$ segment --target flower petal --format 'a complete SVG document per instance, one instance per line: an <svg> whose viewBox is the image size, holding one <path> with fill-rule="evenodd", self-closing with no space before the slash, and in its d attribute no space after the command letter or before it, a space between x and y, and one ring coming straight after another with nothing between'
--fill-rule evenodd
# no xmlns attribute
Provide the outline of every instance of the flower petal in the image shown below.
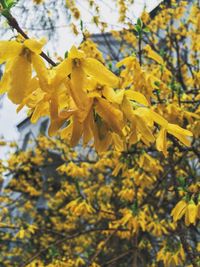
<svg viewBox="0 0 200 267"><path fill-rule="evenodd" d="M96 111L100 116L108 125L113 131L121 135L122 134L123 124L123 116L122 112L104 99L98 98L96 104Z"/></svg>
<svg viewBox="0 0 200 267"><path fill-rule="evenodd" d="M10 58L16 57L17 56L21 53L23 46L22 44L15 41L0 41L0 64L1 64L6 61Z"/></svg>
<svg viewBox="0 0 200 267"><path fill-rule="evenodd" d="M40 56L36 55L33 54L32 57L31 56L33 66L37 74L37 76L39 79L40 86L42 90L46 92L50 91L49 84L49 76L48 71L45 64L43 60Z"/></svg>
<svg viewBox="0 0 200 267"><path fill-rule="evenodd" d="M46 41L44 38L42 39L39 41L38 41L34 39L28 39L24 41L24 45L33 52L38 55L42 52L42 47L45 45Z"/></svg>
<svg viewBox="0 0 200 267"><path fill-rule="evenodd" d="M156 147L158 151L162 151L165 156L167 155L167 138L166 140L167 130L165 128L161 128L161 129L156 140Z"/></svg>
<svg viewBox="0 0 200 267"><path fill-rule="evenodd" d="M82 63L84 71L89 75L95 78L99 83L108 85L109 86L117 88L119 84L119 79L101 63L95 59L91 58L88 58L82 61L84 62Z"/></svg>
<svg viewBox="0 0 200 267"><path fill-rule="evenodd" d="M128 99L133 100L145 106L149 106L149 103L144 95L138 92L131 90L126 90L125 92L125 96L126 95Z"/></svg>
<svg viewBox="0 0 200 267"><path fill-rule="evenodd" d="M123 100L124 94L124 90L121 90L117 92L115 92L113 88L106 86L104 86L103 91L103 93L102 91L104 97L107 98L108 101L112 103L121 104Z"/></svg>
<svg viewBox="0 0 200 267"><path fill-rule="evenodd" d="M80 59L85 57L85 53L81 50L79 50L74 46L73 45L69 52L69 58L73 59L76 58Z"/></svg>
<svg viewBox="0 0 200 267"><path fill-rule="evenodd" d="M21 103L25 96L26 96L26 92L28 87L28 85L31 79L32 73L31 64L25 57L21 56L17 56L14 60L12 66L11 72L10 75L10 88L8 92L8 96L11 100L13 103L17 104Z"/></svg>
<svg viewBox="0 0 200 267"><path fill-rule="evenodd" d="M136 126L139 131L144 138L148 140L147 141L151 143L154 142L155 139L152 133L149 128L146 124L143 118L135 114L134 116L136 117L135 122L136 120Z"/></svg>
<svg viewBox="0 0 200 267"><path fill-rule="evenodd" d="M186 146L190 146L191 144L191 139L188 138L191 136L193 136L192 132L189 131L184 129L177 125L173 124L170 124L169 122L167 129L168 132L173 135Z"/></svg>
<svg viewBox="0 0 200 267"><path fill-rule="evenodd" d="M148 44L144 49L147 53L147 56L152 59L158 63L162 65L164 65L164 62L162 57L154 51L152 49Z"/></svg>
<svg viewBox="0 0 200 267"><path fill-rule="evenodd" d="M54 87L55 86L56 86L64 80L72 71L72 63L71 59L67 58L69 59L66 59L53 69L55 70L55 75L52 83Z"/></svg>

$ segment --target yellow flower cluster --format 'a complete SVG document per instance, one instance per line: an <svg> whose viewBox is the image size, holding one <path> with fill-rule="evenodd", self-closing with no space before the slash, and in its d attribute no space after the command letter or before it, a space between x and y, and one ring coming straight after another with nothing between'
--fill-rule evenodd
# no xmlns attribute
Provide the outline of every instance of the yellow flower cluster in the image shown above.
<svg viewBox="0 0 200 267"><path fill-rule="evenodd" d="M117 64L118 68L125 66L121 73L120 78L107 69L104 65L94 58L88 56L82 51L73 46L70 51L67 58L55 67L48 69L39 54L44 43L43 41L38 42L34 40L29 39L21 43L14 41L1 41L0 63L6 62L6 68L0 85L1 93L8 92L8 96L15 104L19 104L18 111L24 106L27 106L32 114L31 121L36 122L41 116L50 115L51 123L49 129L49 136L55 135L63 125L67 125L62 129L61 134L62 138L69 139L72 146L76 145L82 136L84 146L94 137L94 144L97 151L105 151L110 145L114 145L117 150L125 150L126 143L133 144L141 140L148 146L156 140L152 133L152 128L155 123L162 127L156 141L157 149L167 155L166 132L173 135L186 145L190 146L190 140L187 138L193 134L176 125L169 123L151 108L149 102L142 93L134 91L135 87L139 88L144 87L140 83L144 81L149 85L149 80L156 79L143 71L134 57L127 57ZM158 63L162 64L161 58L148 47L148 55ZM135 74L134 85L131 76L132 71ZM96 46L92 48L90 42L90 50L97 51ZM32 77L32 70L36 72L36 76ZM142 76L146 76L143 81ZM24 76L23 81L20 77ZM132 86L130 89L126 88Z"/></svg>
<svg viewBox="0 0 200 267"><path fill-rule="evenodd" d="M173 219L175 222L179 220L185 215L185 222L186 226L189 226L191 224L195 225L198 218L199 220L200 218L200 201L197 206L192 199L188 204L185 200L182 200L178 202L172 211L171 214L173 217Z"/></svg>
<svg viewBox="0 0 200 267"><path fill-rule="evenodd" d="M163 262L164 266L168 267L173 266L177 266L182 265L185 259L185 254L184 250L182 246L179 247L177 251L172 251L168 250L165 246L158 252L157 256L157 260Z"/></svg>
<svg viewBox="0 0 200 267"><path fill-rule="evenodd" d="M74 0L66 0L66 7L70 10L72 14L75 19L79 19L80 17L80 12L78 8L77 9L76 4Z"/></svg>
<svg viewBox="0 0 200 267"><path fill-rule="evenodd" d="M119 12L119 16L120 14L119 18L119 22L124 22L126 18L126 14L127 8L125 0L118 0Z"/></svg>

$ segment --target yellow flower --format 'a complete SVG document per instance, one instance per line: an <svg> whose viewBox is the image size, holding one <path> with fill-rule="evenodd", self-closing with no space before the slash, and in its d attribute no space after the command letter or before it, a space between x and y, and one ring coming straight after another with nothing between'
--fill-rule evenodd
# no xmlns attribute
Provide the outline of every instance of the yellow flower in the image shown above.
<svg viewBox="0 0 200 267"><path fill-rule="evenodd" d="M45 42L42 40L39 42L33 39L29 39L21 43L14 41L0 41L0 64L6 62L5 70L4 74L0 83L0 93L8 92L8 96L14 104L18 104L30 93L30 89L29 85L31 81L32 73L32 57L38 57Z"/></svg>
<svg viewBox="0 0 200 267"><path fill-rule="evenodd" d="M33 2L35 2L36 4L40 4L45 0L33 0Z"/></svg>
<svg viewBox="0 0 200 267"><path fill-rule="evenodd" d="M167 156L167 131L164 127L162 128L161 129L157 137L156 142L156 148L159 150L157 151L162 151L165 156Z"/></svg>
<svg viewBox="0 0 200 267"><path fill-rule="evenodd" d="M181 244L180 249L173 251L173 252L169 250L169 248L164 246L158 253L157 256L157 261L163 261L164 266L168 267L173 266L183 266L183 262L185 261L185 254Z"/></svg>
<svg viewBox="0 0 200 267"><path fill-rule="evenodd" d="M162 65L164 65L164 62L161 56L159 55L154 51L152 49L149 45L146 45L144 49L147 53L147 56L152 59L158 63Z"/></svg>
<svg viewBox="0 0 200 267"><path fill-rule="evenodd" d="M71 12L75 19L79 19L80 17L80 13L77 7L76 6L75 1L73 0L66 0L66 6Z"/></svg>
<svg viewBox="0 0 200 267"><path fill-rule="evenodd" d="M173 124L167 123L167 125L164 125L161 129L157 137L156 142L156 146L159 151L162 151L165 156L167 156L167 132L174 136L185 145L190 147L191 141L189 138L190 137L193 135L192 132L189 131L184 129L177 125Z"/></svg>
<svg viewBox="0 0 200 267"><path fill-rule="evenodd" d="M180 141L185 145L190 147L191 141L188 137L192 137L193 135L191 131L184 129L179 126L174 124L168 123L167 128L167 132L173 135Z"/></svg>
<svg viewBox="0 0 200 267"><path fill-rule="evenodd" d="M171 214L173 217L173 219L175 222L182 218L182 217L185 213L186 212L187 202L184 200L180 200L182 201L179 201L173 209L171 213Z"/></svg>
<svg viewBox="0 0 200 267"><path fill-rule="evenodd" d="M112 138L108 130L112 130L118 134L122 134L123 122L123 115L121 111L102 97L102 92L97 90L102 87L103 95L105 96L110 100L114 102L122 101L123 96L119 96L111 89L117 87L119 83L119 79L102 64L95 59L86 57L83 51L79 50L73 46L70 51L67 59L61 63L60 68L58 65L59 71L64 72L66 76L70 74L71 78L66 86L76 106L75 110L67 109L60 112L60 117L67 119L71 116L70 124L62 132L62 137L66 139L69 135L71 145L76 145L82 135L84 144L87 144L90 139L94 136L95 147L99 152L107 149L111 142ZM96 113L100 116L100 120L96 120L96 117L93 111L92 107L94 107Z"/></svg>
<svg viewBox="0 0 200 267"><path fill-rule="evenodd" d="M77 267L82 266L86 265L85 264L85 261L80 257L79 256L76 260L75 266Z"/></svg>
<svg viewBox="0 0 200 267"><path fill-rule="evenodd" d="M172 211L171 214L173 217L173 219L175 222L181 219L185 213L185 222L186 226L189 226L191 224L196 224L196 221L198 217L198 205L195 204L193 200L191 200L188 204L186 201L183 200L179 201Z"/></svg>
<svg viewBox="0 0 200 267"><path fill-rule="evenodd" d="M26 232L23 228L21 228L18 233L17 233L15 237L20 239L24 239Z"/></svg>
<svg viewBox="0 0 200 267"><path fill-rule="evenodd" d="M185 222L186 226L189 226L191 224L195 225L197 217L198 207L194 202L192 199L187 206L185 213Z"/></svg>
<svg viewBox="0 0 200 267"><path fill-rule="evenodd" d="M81 201L81 199L79 198L77 199L76 199L72 201L67 204L66 209L71 211L74 215L78 216L82 215L86 215L94 213L95 211L92 206L88 203L87 204L86 200Z"/></svg>

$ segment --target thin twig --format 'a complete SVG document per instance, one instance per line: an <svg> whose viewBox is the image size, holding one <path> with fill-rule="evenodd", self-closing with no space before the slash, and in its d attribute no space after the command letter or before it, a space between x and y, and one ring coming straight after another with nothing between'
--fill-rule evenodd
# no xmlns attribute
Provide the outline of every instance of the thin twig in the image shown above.
<svg viewBox="0 0 200 267"><path fill-rule="evenodd" d="M102 265L102 267L106 266L110 265L108 266L112 266L109 264L112 264L117 261L121 259L129 254L133 252L133 249L131 249L118 256L113 258L113 259L110 260L106 262Z"/></svg>

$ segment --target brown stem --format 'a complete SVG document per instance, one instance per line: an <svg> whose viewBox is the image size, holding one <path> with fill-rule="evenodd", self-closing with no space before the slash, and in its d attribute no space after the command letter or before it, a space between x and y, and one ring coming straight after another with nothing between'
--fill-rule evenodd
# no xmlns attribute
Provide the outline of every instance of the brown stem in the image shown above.
<svg viewBox="0 0 200 267"><path fill-rule="evenodd" d="M140 67L142 64L142 38L139 34L138 47L139 51L138 52Z"/></svg>
<svg viewBox="0 0 200 267"><path fill-rule="evenodd" d="M133 252L133 250L131 249L127 251L120 255L113 258L102 265L102 267L107 266L112 266L110 265L121 259L129 254Z"/></svg>
<svg viewBox="0 0 200 267"><path fill-rule="evenodd" d="M185 84L181 69L181 58L179 46L178 42L175 36L173 39L172 37L172 44L174 41L175 46L174 47L176 51L177 59L177 63L178 75L180 83L181 84L183 89L185 90L183 91L187 91L187 88Z"/></svg>
<svg viewBox="0 0 200 267"><path fill-rule="evenodd" d="M133 258L132 267L137 267L138 265L137 264L138 250L138 237L137 233L136 233L133 239L135 251L134 249L133 254Z"/></svg>

